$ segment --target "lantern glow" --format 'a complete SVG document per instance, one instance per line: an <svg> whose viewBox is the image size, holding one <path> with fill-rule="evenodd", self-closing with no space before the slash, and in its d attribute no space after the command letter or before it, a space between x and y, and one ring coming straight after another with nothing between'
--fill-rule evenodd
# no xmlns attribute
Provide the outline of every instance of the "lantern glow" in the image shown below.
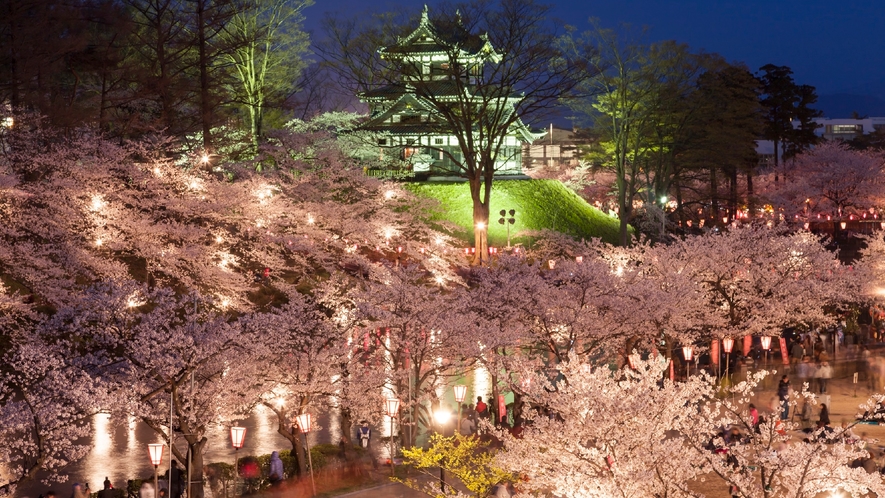
<svg viewBox="0 0 885 498"><path fill-rule="evenodd" d="M246 429L245 427L231 427L230 431L231 437L232 446L237 449L239 449L243 447L245 437Z"/></svg>
<svg viewBox="0 0 885 498"><path fill-rule="evenodd" d="M722 343L724 352L728 354L730 354L733 350L734 343L734 339L726 337L722 339Z"/></svg>
<svg viewBox="0 0 885 498"><path fill-rule="evenodd" d="M385 406L386 414L390 417L395 417L398 412L400 404L400 400L396 398L390 398L385 400Z"/></svg>
<svg viewBox="0 0 885 498"><path fill-rule="evenodd" d="M772 338L769 336L764 336L762 337L761 338L761 345L763 349L768 350L770 349L771 343Z"/></svg>
<svg viewBox="0 0 885 498"><path fill-rule="evenodd" d="M162 461L163 454L165 445L160 443L154 443L152 444L148 444L149 454L151 463L154 467L158 467Z"/></svg>
<svg viewBox="0 0 885 498"><path fill-rule="evenodd" d="M692 361L693 355L693 348L690 346L686 346L682 348L685 361L688 362Z"/></svg>
<svg viewBox="0 0 885 498"><path fill-rule="evenodd" d="M466 397L467 386L463 385L457 385L453 387L454 391L455 399L458 404L463 403Z"/></svg>
<svg viewBox="0 0 885 498"><path fill-rule="evenodd" d="M310 432L311 428L311 414L306 412L301 414L296 417L296 421L299 428L302 433L306 433Z"/></svg>

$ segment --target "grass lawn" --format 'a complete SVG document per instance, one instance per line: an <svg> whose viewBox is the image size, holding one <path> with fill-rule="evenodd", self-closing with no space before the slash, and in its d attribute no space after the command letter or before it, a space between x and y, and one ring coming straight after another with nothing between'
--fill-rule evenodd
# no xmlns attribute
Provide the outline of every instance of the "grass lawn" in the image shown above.
<svg viewBox="0 0 885 498"><path fill-rule="evenodd" d="M512 242L530 243L529 238L512 236L520 231L550 229L579 238L587 239L597 237L613 244L617 244L619 221L599 211L556 180L495 180L492 189L489 237L491 246L505 246L507 239L506 227L498 222L501 210L516 209L515 224L510 226ZM420 195L437 199L441 204L441 211L433 216L433 220L447 220L463 228L453 235L468 242L472 240L472 205L467 182L449 183L426 182L406 184L407 188Z"/></svg>

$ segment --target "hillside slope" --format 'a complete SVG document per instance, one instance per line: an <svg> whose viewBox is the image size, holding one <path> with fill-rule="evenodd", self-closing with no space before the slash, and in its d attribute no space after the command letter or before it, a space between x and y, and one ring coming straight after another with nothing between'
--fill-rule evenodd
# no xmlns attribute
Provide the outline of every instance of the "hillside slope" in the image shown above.
<svg viewBox="0 0 885 498"><path fill-rule="evenodd" d="M516 209L515 224L510 227L512 235L521 231L550 229L579 238L600 238L607 242L617 244L619 221L599 211L556 180L495 180L492 191L489 237L491 246L506 246L507 234L505 226L498 223L501 210ZM446 183L426 182L407 184L407 188L420 195L437 199L441 204L441 211L433 219L450 221L463 228L456 236L466 241L472 241L472 204L467 183ZM522 238L512 237L513 242L530 242Z"/></svg>

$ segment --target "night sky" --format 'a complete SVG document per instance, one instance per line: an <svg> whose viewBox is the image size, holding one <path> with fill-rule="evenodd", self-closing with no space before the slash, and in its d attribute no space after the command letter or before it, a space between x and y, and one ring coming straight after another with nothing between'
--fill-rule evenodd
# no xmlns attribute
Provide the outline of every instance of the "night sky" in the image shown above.
<svg viewBox="0 0 885 498"><path fill-rule="evenodd" d="M612 0L608 1L554 0L557 16L579 27L586 27L586 20L591 16L599 18L605 27L615 27L621 23L652 27L651 40L674 39L688 44L692 48L719 53L731 61L744 62L754 71L766 63L791 66L796 82L816 86L820 95L843 93L874 96L885 100L885 5L882 1L838 0L760 0L728 1L706 0ZM424 1L402 0L360 1L356 0L317 0L316 4L306 11L308 29L320 36L316 24L325 12L343 12L348 15L363 11L369 6L377 11L405 8L419 12Z"/></svg>

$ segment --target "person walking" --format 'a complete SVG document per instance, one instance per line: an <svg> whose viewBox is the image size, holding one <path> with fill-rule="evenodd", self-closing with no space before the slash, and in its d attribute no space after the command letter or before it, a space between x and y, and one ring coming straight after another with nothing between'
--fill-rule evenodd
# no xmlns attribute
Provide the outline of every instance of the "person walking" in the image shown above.
<svg viewBox="0 0 885 498"><path fill-rule="evenodd" d="M795 365L800 364L805 354L801 341L797 341L793 342L790 352L791 359L791 363Z"/></svg>
<svg viewBox="0 0 885 498"><path fill-rule="evenodd" d="M139 498L155 498L155 491L152 483L147 482L143 482L139 490Z"/></svg>
<svg viewBox="0 0 885 498"><path fill-rule="evenodd" d="M279 455L278 451L273 451L269 463L269 479L271 487L274 488L279 487L284 478L284 472L283 463Z"/></svg>
<svg viewBox="0 0 885 498"><path fill-rule="evenodd" d="M114 498L114 493L112 485L109 479L108 480L107 476L103 483L103 489L97 493L98 498Z"/></svg>
<svg viewBox="0 0 885 498"><path fill-rule="evenodd" d="M172 460L170 469L166 471L165 476L169 485L168 494L169 498L181 498L183 490L183 479L181 469L179 468L177 460Z"/></svg>
<svg viewBox="0 0 885 498"><path fill-rule="evenodd" d="M460 425L460 435L470 436L474 434L476 430L476 425L474 421L469 416L465 414L462 418Z"/></svg>
<svg viewBox="0 0 885 498"><path fill-rule="evenodd" d="M88 495L85 490L83 486L79 483L74 483L72 487L72 498L88 498ZM88 483L87 486L88 489Z"/></svg>
<svg viewBox="0 0 885 498"><path fill-rule="evenodd" d="M784 421L788 419L789 413L789 396L791 388L789 379L787 375L783 375L778 385L777 394L781 407L780 420Z"/></svg>
<svg viewBox="0 0 885 498"><path fill-rule="evenodd" d="M833 375L833 370L828 361L822 361L820 366L818 369L817 374L819 385L819 390L820 394L825 394L827 391L827 387L828 381Z"/></svg>
<svg viewBox="0 0 885 498"><path fill-rule="evenodd" d="M477 401L475 409L478 418L481 419L488 417L488 405L483 402L482 396L477 396Z"/></svg>
<svg viewBox="0 0 885 498"><path fill-rule="evenodd" d="M370 442L371 436L371 430L367 421L364 420L358 430L358 438L360 442L361 447L366 448L368 447Z"/></svg>
<svg viewBox="0 0 885 498"><path fill-rule="evenodd" d="M803 402L801 409L800 414L801 429L804 431L811 428L812 407L807 397L806 397Z"/></svg>
<svg viewBox="0 0 885 498"><path fill-rule="evenodd" d="M809 383L810 388L813 389L813 386L810 385L811 379L814 374L814 367L811 362L809 356L806 355L802 357L800 364L796 368L796 372L803 387L804 390L804 384Z"/></svg>

